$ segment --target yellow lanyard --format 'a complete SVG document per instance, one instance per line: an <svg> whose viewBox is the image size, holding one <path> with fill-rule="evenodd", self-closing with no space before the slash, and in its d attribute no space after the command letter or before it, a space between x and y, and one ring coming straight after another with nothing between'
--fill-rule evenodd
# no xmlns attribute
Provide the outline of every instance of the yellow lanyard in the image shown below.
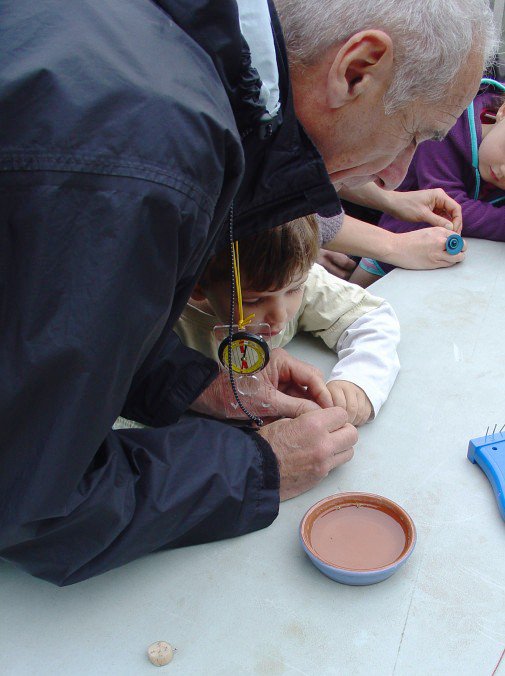
<svg viewBox="0 0 505 676"><path fill-rule="evenodd" d="M233 259L233 264L235 279L237 299L239 317L238 326L239 330L243 330L247 324L249 324L255 316L254 312L244 319L243 313L241 284L240 279L239 256L239 251L238 242L235 240L232 251Z"/></svg>

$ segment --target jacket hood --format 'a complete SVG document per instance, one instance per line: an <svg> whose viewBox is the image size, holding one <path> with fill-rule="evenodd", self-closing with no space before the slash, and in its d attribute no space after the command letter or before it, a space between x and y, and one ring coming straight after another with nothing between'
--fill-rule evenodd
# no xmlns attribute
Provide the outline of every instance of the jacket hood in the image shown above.
<svg viewBox="0 0 505 676"><path fill-rule="evenodd" d="M249 46L241 32L239 10L235 0L157 0L157 4L193 39L204 49L211 58L228 95L242 141L245 158L245 173L234 203L235 225L235 236L239 238L308 214L316 212L324 216L333 216L341 212L339 199L326 171L322 158L296 118L290 85L287 58L282 32L273 4L268 2L279 77L280 111L273 122L261 100L261 79L252 64Z"/></svg>
<svg viewBox="0 0 505 676"><path fill-rule="evenodd" d="M236 118L239 131L243 132L248 126L257 124L265 110L260 100L261 81L257 72L252 66L250 51L240 29L239 13L237 3L233 0L193 0L189 2L182 0L156 0L156 4L169 14L176 24L204 49L211 58L227 93Z"/></svg>

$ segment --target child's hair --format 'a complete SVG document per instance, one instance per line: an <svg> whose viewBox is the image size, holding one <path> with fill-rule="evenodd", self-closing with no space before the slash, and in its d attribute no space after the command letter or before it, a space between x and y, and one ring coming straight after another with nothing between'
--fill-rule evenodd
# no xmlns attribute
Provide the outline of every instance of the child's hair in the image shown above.
<svg viewBox="0 0 505 676"><path fill-rule="evenodd" d="M316 261L319 248L319 228L314 216L310 215L264 231L258 234L239 240L239 258L241 282L243 287L261 291L277 290L288 286L307 272ZM201 280L202 286L229 280L231 276L231 254L229 249L220 252L209 261Z"/></svg>
<svg viewBox="0 0 505 676"><path fill-rule="evenodd" d="M493 98L490 108L491 107L495 113L499 110L499 109L505 102L505 93L503 92L499 92L498 94L497 92Z"/></svg>
<svg viewBox="0 0 505 676"><path fill-rule="evenodd" d="M481 115L481 122L488 122L493 119L500 108L505 102L505 93L500 92L495 94L494 94L492 98L487 107L482 110Z"/></svg>

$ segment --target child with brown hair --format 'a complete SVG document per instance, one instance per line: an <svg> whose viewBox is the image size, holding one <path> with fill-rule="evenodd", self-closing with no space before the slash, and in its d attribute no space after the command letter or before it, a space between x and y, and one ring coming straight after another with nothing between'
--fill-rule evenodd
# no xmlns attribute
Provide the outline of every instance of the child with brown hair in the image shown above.
<svg viewBox="0 0 505 676"><path fill-rule="evenodd" d="M255 314L254 322L270 324L273 347L283 347L299 332L307 332L321 338L339 357L327 383L334 404L347 409L350 424L360 425L374 418L387 398L399 369L397 350L400 334L396 315L388 303L357 286L335 277L315 263L318 253L318 227L314 216L296 220L240 241L240 270L244 315ZM217 360L217 349L212 337L213 326L229 322L231 258L229 251L223 251L211 259L187 306L175 326L175 330L185 344Z"/></svg>

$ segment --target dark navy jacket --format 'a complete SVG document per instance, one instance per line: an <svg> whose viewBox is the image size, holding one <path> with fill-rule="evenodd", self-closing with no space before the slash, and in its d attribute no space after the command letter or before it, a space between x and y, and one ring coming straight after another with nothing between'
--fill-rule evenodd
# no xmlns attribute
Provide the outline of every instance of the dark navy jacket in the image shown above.
<svg viewBox="0 0 505 676"><path fill-rule="evenodd" d="M224 238L230 205L235 199L235 233L237 237L316 210L328 216L340 209L320 158L294 117L281 36L276 25L284 122L277 132L263 140L257 82L239 27L237 9L232 0L46 0L1 2L0 81L0 556L34 574L61 585L85 579L152 551L233 536L269 525L278 511L278 469L272 449L259 435L205 419L178 420L183 412L216 375L213 362L180 344L172 329L209 255ZM120 413L151 425L151 429L111 431L113 422Z"/></svg>

